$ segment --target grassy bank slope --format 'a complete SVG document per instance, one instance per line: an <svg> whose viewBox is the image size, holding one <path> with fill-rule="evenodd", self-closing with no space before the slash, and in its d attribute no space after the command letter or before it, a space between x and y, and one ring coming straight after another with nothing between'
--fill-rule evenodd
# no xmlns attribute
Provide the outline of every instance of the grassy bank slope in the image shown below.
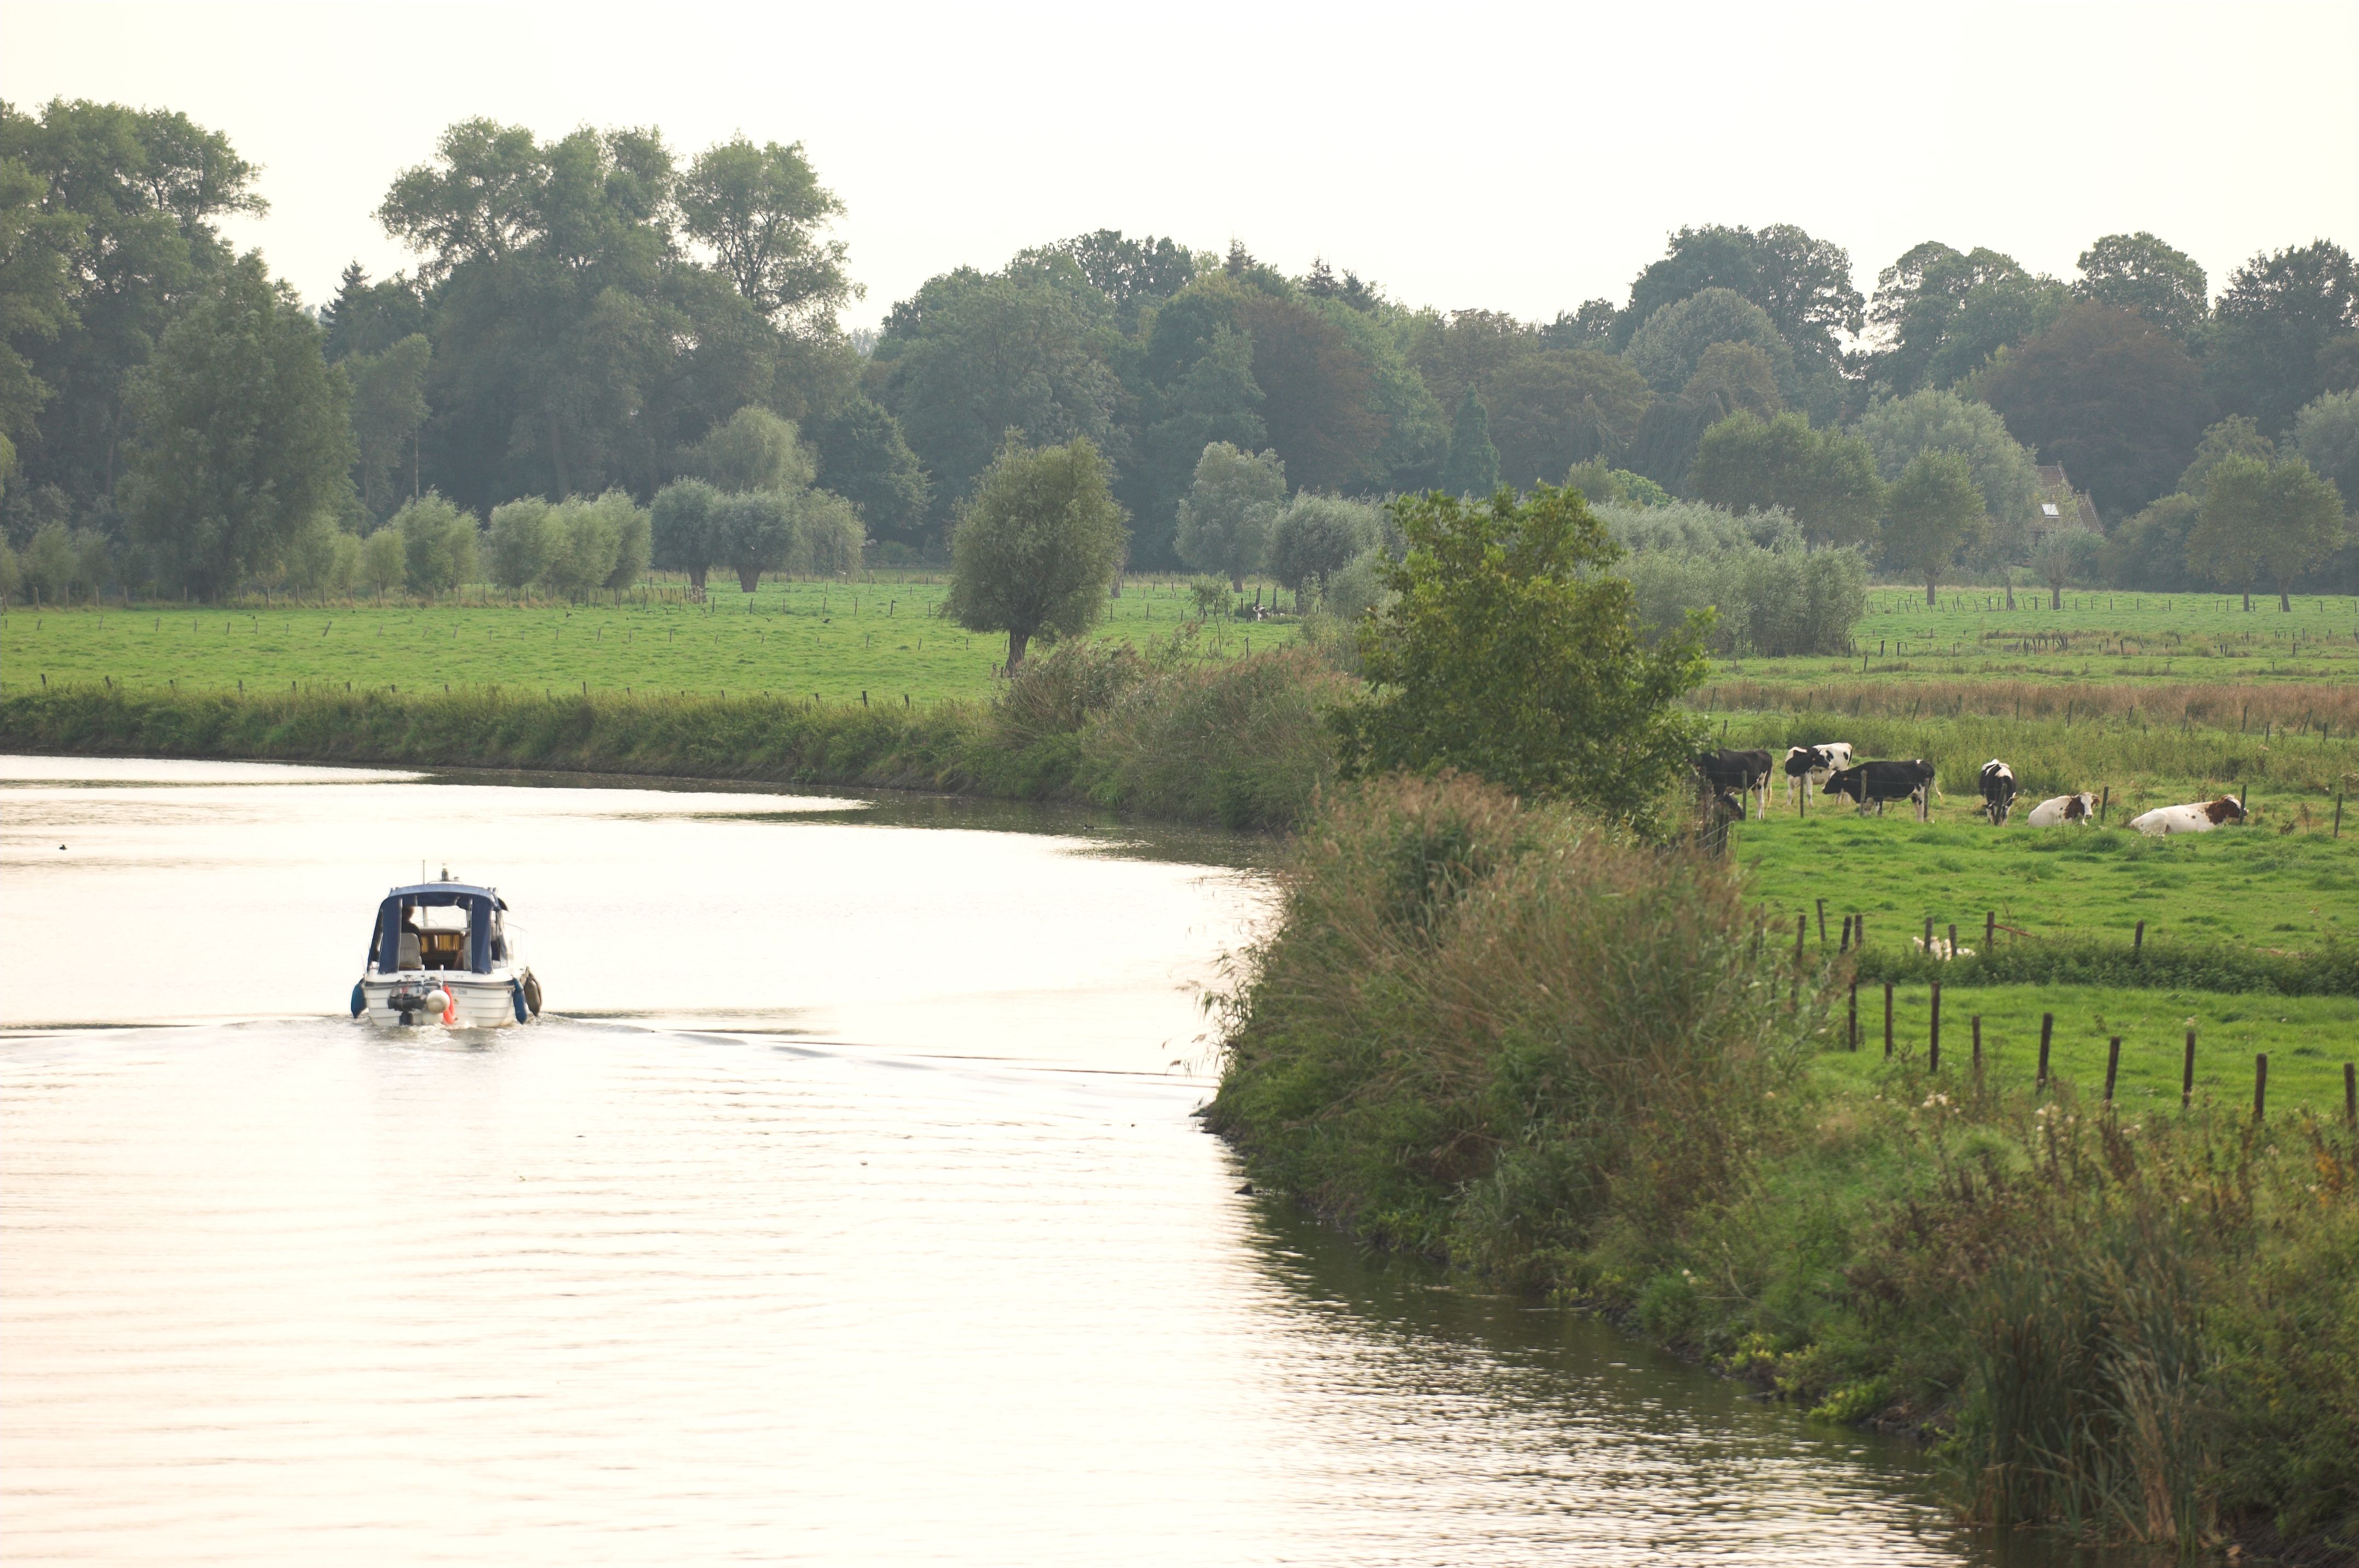
<svg viewBox="0 0 2359 1568"><path fill-rule="evenodd" d="M449 692L304 691L249 695L78 686L0 697L0 746L42 752L435 766L474 766L931 789L1030 799L1075 799L1176 820L1277 828L1296 821L1332 767L1316 717L1334 681L1295 654L1267 654L1209 665L1184 665L1141 676L1118 702L1092 706L817 702L756 695L656 696L599 691L551 695L485 688ZM1053 678L1053 660L1034 666Z"/></svg>
<svg viewBox="0 0 2359 1568"><path fill-rule="evenodd" d="M1209 1116L1244 1151L1253 1173L1375 1242L1433 1252L1493 1279L1593 1304L1832 1418L1939 1433L1962 1513L1994 1523L2047 1522L2094 1540L2296 1541L2322 1559L2359 1549L2359 1136L2341 1122L2336 1063L2306 1063L2257 1122L2232 1058L2181 1111L2174 1070L2143 1049L2107 1105L2094 1029L2152 1017L2167 992L2085 993L2104 1014L2071 1019L2044 1091L2031 1084L2026 999L2002 987L1973 993L1986 1027L1984 1070L1974 1073L1962 1028L1937 1074L1922 1052L1844 1051L1845 957L1762 940L1740 883L1718 865L1617 843L1600 830L1463 782L1391 784L1347 795L1304 835L1286 889L1285 919L1230 998L1223 1079ZM2348 1002L2267 1002L2276 1028L2346 1026Z"/></svg>

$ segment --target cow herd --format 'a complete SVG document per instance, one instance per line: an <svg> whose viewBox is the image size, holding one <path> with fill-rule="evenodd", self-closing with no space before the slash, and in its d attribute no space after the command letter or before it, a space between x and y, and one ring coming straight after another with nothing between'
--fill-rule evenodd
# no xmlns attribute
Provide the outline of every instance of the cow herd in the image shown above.
<svg viewBox="0 0 2359 1568"><path fill-rule="evenodd" d="M1854 746L1842 741L1788 748L1781 762L1767 750L1718 749L1694 756L1692 765L1712 799L1713 817L1722 824L1748 816L1747 803L1757 795L1759 815L1767 814L1771 779L1777 771L1785 774L1788 805L1799 795L1805 812L1813 792L1850 797L1863 815L1872 805L1880 816L1888 802L1910 801L1919 821L1930 820L1930 800L1940 795L1934 764L1921 759L1854 761ZM2131 820L2130 827L2150 838L2206 831L2228 822L2243 822L2245 814L2240 801L2224 795L2214 800L2154 808ZM2017 793L2016 774L2005 762L1995 758L1984 763L1977 775L1982 813L1993 826L2004 826L2013 814ZM2035 828L2087 823L2097 817L2100 799L2093 794L2083 792L2047 798L2030 809L2026 819Z"/></svg>

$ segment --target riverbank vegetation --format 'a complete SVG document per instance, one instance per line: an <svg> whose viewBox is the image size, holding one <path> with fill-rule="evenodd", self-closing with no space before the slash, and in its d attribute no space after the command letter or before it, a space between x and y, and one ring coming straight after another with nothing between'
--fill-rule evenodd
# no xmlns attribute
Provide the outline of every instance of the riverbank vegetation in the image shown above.
<svg viewBox="0 0 2359 1568"><path fill-rule="evenodd" d="M1228 998L1228 1061L1209 1119L1239 1145L1256 1181L1294 1194L1371 1242L1432 1253L1496 1281L1603 1310L1837 1421L1866 1421L1937 1436L1963 1511L1993 1524L2058 1524L2082 1536L2197 1547L2230 1533L2329 1552L2359 1546L2359 1155L2332 1074L2316 1072L2253 1117L2248 1083L2200 1081L2188 1106L2144 1054L2108 1104L2088 1019L2074 1019L2039 1086L2020 994L1993 991L1979 1067L1956 1019L1939 1068L1928 1060L1921 995L1895 1055L1846 1050L1847 957L1810 945L1799 959L1715 860L1640 842L1570 807L1520 805L1495 787L1448 778L1374 782L1343 795L1298 843L1277 933L1255 951Z"/></svg>

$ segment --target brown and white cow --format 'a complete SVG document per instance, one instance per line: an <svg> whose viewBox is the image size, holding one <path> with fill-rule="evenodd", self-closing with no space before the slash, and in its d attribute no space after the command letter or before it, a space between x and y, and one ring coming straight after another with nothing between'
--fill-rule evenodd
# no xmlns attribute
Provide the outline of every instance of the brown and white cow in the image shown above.
<svg viewBox="0 0 2359 1568"><path fill-rule="evenodd" d="M2145 836L2161 837L2179 834L2207 832L2229 821L2243 822L2246 814L2235 798L2224 796L2207 803L2193 803L2155 808L2133 819L2130 825Z"/></svg>
<svg viewBox="0 0 2359 1568"><path fill-rule="evenodd" d="M2083 792L2048 799L2032 808L2026 818L2029 827L2041 827L2070 824L2085 825L2094 820L2099 798L2093 794Z"/></svg>

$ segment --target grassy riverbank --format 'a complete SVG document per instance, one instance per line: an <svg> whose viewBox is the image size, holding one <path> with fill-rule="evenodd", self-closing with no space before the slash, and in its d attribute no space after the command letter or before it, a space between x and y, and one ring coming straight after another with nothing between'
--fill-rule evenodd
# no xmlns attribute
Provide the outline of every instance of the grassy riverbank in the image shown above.
<svg viewBox="0 0 2359 1568"><path fill-rule="evenodd" d="M1003 702L832 702L752 694L551 693L486 687L445 692L307 690L247 694L81 685L0 696L0 746L39 752L428 766L468 766L959 791L1022 799L1076 800L1174 820L1270 828L1296 822L1332 768L1316 712L1333 697L1336 678L1296 654L1266 654L1229 661L1153 668L1132 659L1133 679L1102 703L1056 702L1060 676L1078 661L1041 658Z"/></svg>
<svg viewBox="0 0 2359 1568"><path fill-rule="evenodd" d="M2188 1109L2179 1106L2176 1052L2141 1051L2105 1104L2101 1032L2185 1004L2225 1033L2238 1001L2151 991L2087 994L2105 1015L2071 1018L2040 1088L2026 1044L2034 999L2002 987L1971 992L1986 1022L1984 1066L1974 1072L1961 1015L1937 1072L1923 1052L1923 992L1896 1057L1844 1049L1848 957L1757 938L1756 911L1723 865L1625 844L1560 810L1526 810L1477 784L1394 783L1346 795L1299 840L1280 930L1256 955L1230 1004L1224 1079L1209 1114L1256 1174L1375 1243L1434 1253L1494 1280L1596 1306L1822 1414L1938 1434L1964 1513L1994 1523L2048 1522L2095 1540L2298 1541L2321 1552L2359 1551L2359 1142L2341 1120L2339 1063L2323 1058L2276 1077L2266 1119L2252 1119L2245 1037L2220 1042ZM2347 1000L2267 1001L2266 1017L2321 1051L2350 1022Z"/></svg>

